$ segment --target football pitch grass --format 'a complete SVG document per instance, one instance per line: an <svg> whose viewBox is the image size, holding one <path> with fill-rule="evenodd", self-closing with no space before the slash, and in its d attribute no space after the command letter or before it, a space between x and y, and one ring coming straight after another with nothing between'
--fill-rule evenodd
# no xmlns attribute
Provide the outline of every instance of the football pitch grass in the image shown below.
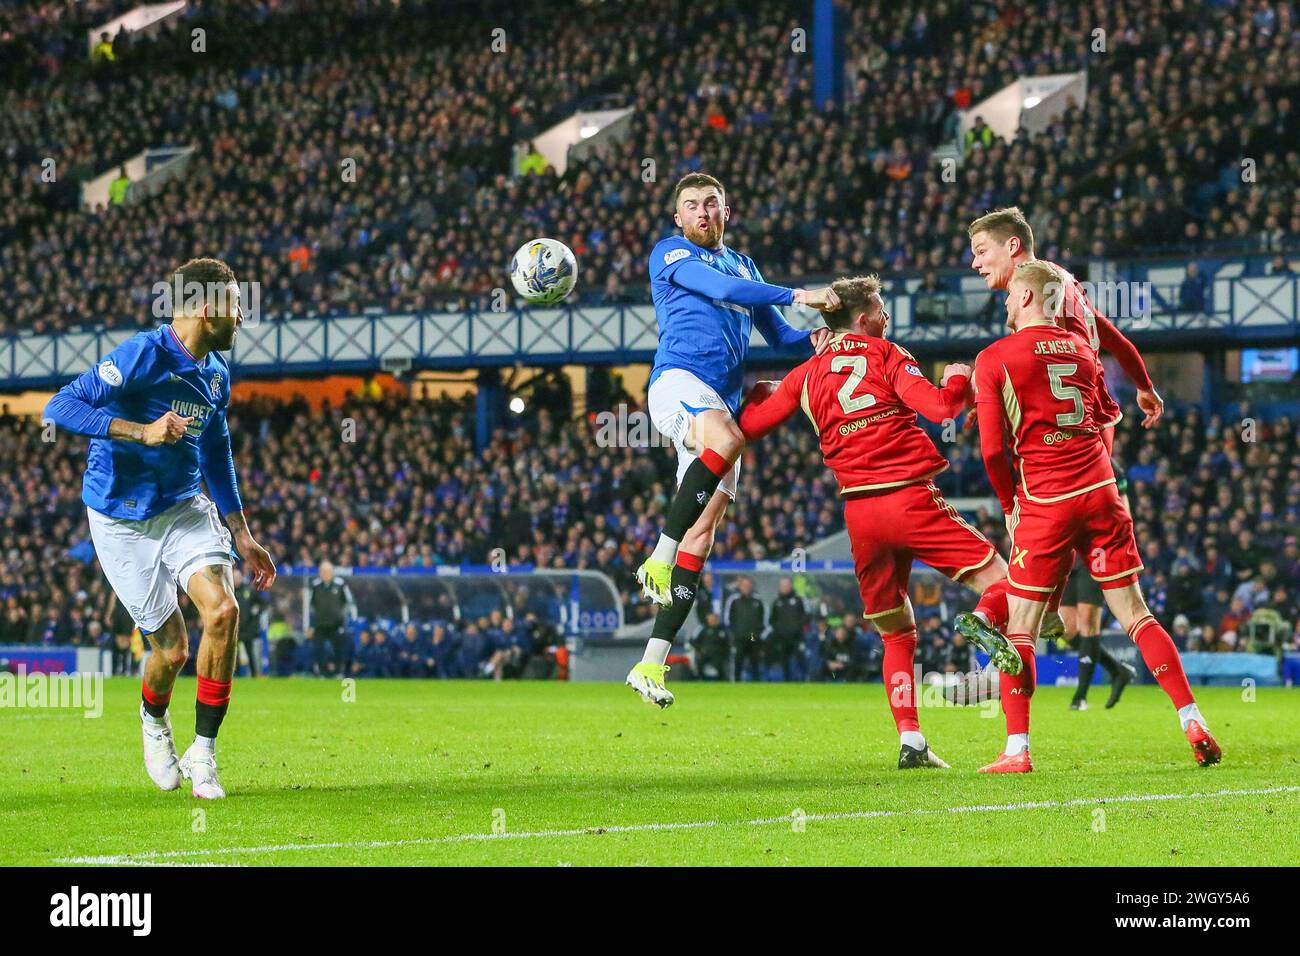
<svg viewBox="0 0 1300 956"><path fill-rule="evenodd" d="M517 682L358 681L353 702L338 681L238 679L217 755L228 799L212 803L154 789L142 768L137 679L106 680L104 716L92 720L73 710L0 709L0 864L11 865L821 865L1294 865L1300 860L1300 691L1261 688L1250 701L1240 688L1200 688L1198 699L1226 755L1218 767L1198 768L1166 697L1154 686L1131 687L1116 710L1102 709L1107 687L1095 687L1090 712L1070 712L1068 688L1040 687L1034 700L1032 775L980 775L975 770L1000 752L1004 727L998 711L922 704L922 729L953 770L897 771L897 743L881 685L716 685L676 682L677 705L661 713L621 685ZM192 741L194 679L178 682L172 713L179 751Z"/></svg>

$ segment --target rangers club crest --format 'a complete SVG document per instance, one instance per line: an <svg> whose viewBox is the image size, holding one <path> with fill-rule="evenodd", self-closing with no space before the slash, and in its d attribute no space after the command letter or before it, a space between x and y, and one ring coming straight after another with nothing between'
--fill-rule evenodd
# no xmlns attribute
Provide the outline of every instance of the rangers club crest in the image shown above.
<svg viewBox="0 0 1300 956"><path fill-rule="evenodd" d="M212 376L210 387L210 392L215 397L219 395L223 379L222 373L218 372Z"/></svg>

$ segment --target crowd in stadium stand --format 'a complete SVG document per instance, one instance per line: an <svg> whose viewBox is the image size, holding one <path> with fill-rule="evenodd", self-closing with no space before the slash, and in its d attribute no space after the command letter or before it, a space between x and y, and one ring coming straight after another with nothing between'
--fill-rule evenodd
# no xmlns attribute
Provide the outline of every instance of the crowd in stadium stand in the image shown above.
<svg viewBox="0 0 1300 956"><path fill-rule="evenodd" d="M996 205L1019 204L1029 212L1044 256L1062 260L1186 249L1269 254L1268 271L1286 271L1300 241L1300 26L1293 2L1147 3L867 2L847 7L845 97L824 111L813 108L811 38L799 49L800 5L774 0L690 3L671 22L632 14L633 4L584 5L574 17L502 2L390 4L384 0L210 0L151 37L112 36L89 53L88 31L134 3L0 3L0 102L6 163L21 173L0 180L0 333L155 324L153 286L192 253L220 254L259 289L263 317L475 306L500 285L510 250L537 233L567 241L581 261L581 301L612 304L646 300L645 253L671 226L666 197L681 173L706 169L731 187L730 241L756 259L770 281L870 271L927 275L924 289L944 292L967 260L965 222ZM594 421L532 411L475 452L472 408L459 401L354 401L323 413L248 400L231 418L254 531L282 563L357 567L484 563L501 547L508 562L600 569L617 583L628 622L649 617L631 575L659 529L672 478L670 451L599 445ZM1146 433L1126 419L1116 445L1145 554L1144 590L1182 648L1228 652L1259 648L1259 623L1285 622L1290 647L1300 641L1300 447L1293 424L1239 417L1202 421L1193 409ZM0 416L0 598L0 643L111 645L130 667L132 639L87 548L79 487L85 444L46 436L37 421ZM428 611L415 621L359 620L350 660L321 659L295 629L282 594L268 612L273 669L398 676L513 676L561 669L557 621L523 594L499 609ZM721 601L700 600L699 675L859 680L879 671L879 640L850 609L823 601L798 578L759 614L747 584L729 577ZM741 493L713 550L717 559L777 558L842 528L841 510L810 431L793 423L745 454ZM1089 95L1041 133L1004 143L983 122L959 139L956 114L1022 75L1088 69ZM599 101L636 106L628 135L555 174L535 150L513 151L580 104ZM113 170L145 147L194 146L188 173L149 198L118 190L106 208L80 209L78 182ZM960 588L916 599L926 669L964 669L970 651L951 638L945 620ZM950 497L989 494L973 433L936 434L953 466L936 481ZM1209 302L1205 278L1189 267L1178 307L1199 312ZM955 141L960 161L949 179L933 151ZM979 525L1006 552L1001 519L978 514Z"/></svg>
<svg viewBox="0 0 1300 956"><path fill-rule="evenodd" d="M415 567L492 561L497 548L508 563L595 569L610 575L621 592L628 623L649 616L631 575L658 532L673 472L670 449L605 446L591 420L528 412L478 453L472 445L473 411L463 400L360 400L319 412L260 398L233 407L231 424L252 530L281 564ZM1300 649L1300 436L1287 418L1268 424L1243 407L1237 417L1203 420L1196 408L1172 415L1148 432L1130 415L1119 427L1116 448L1144 555L1143 591L1184 650L1220 651ZM0 478L0 643L120 645L130 640L94 560L79 494L84 441L45 434L38 421L0 415L0 456L12 464ZM267 619L273 670L403 676L545 676L561 666L559 605L518 590L497 606L457 608L444 597L405 620L358 619L351 660L318 659L296 623L301 583L286 579L276 586ZM790 583L799 610L754 598L740 578L728 575L718 603L708 579L701 588L696 653L700 675L800 679L859 679L879 672L879 639L861 620L850 600L826 601L797 574ZM740 495L717 539L716 559L782 558L842 527L835 484L820 460L811 428L794 421L745 452ZM971 596L952 585L914 592L927 668L964 670L969 650L954 641L946 622ZM957 430L935 436L955 466L937 480L954 497L989 495L973 433ZM1001 519L981 510L972 516L1003 553L1008 544ZM1286 636L1264 649L1252 624L1275 622Z"/></svg>
<svg viewBox="0 0 1300 956"><path fill-rule="evenodd" d="M732 189L732 241L758 261L770 280L877 270L891 274L960 268L966 260L964 223L992 207L1016 203L1029 210L1045 256L1064 260L1182 248L1289 254L1300 240L1299 36L1292 3L1251 0L1238 5L1171 4L1156 10L1139 0L1080 6L1054 3L1031 12L1017 3L866 3L849 9L846 96L824 112L812 108L812 54L796 50L797 6L784 2L691 4L672 24L632 15L620 5L583 6L579 18L503 17L505 52L492 48L492 11L462 4L433 17L427 4L251 2L203 5L158 38L137 41L108 64L68 62L85 51L55 15L44 69L0 95L9 157L23 175L0 178L0 287L16 310L0 318L0 332L153 323L154 288L190 249L219 253L260 290L259 307L265 316L482 305L503 282L508 253L534 234L554 235L573 247L581 264L580 298L592 303L646 300L645 253L672 225L666 209L670 185L684 172L707 168ZM1089 96L1044 131L1006 144L980 124L961 145L962 160L948 179L931 151L956 137L956 113L1024 73L1089 69ZM557 175L530 153L527 176L512 177L512 150L580 103L616 90L634 94L629 135ZM187 175L149 198L84 212L77 207L77 179L109 171L143 148L168 144L196 147ZM190 53L190 29L205 24L207 52ZM930 282L944 290L953 280L938 270ZM1112 24L1097 49L1094 23ZM42 173L48 158L59 173L52 183Z"/></svg>

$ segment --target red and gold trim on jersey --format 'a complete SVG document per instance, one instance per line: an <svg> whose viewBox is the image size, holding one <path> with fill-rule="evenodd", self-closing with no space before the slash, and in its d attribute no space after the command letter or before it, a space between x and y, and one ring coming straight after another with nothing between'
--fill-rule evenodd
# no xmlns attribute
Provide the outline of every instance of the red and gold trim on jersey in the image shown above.
<svg viewBox="0 0 1300 956"><path fill-rule="evenodd" d="M801 389L800 404L803 411L810 422L815 434L820 437L821 431L820 427L811 409L809 393L809 385L810 375L805 374Z"/></svg>

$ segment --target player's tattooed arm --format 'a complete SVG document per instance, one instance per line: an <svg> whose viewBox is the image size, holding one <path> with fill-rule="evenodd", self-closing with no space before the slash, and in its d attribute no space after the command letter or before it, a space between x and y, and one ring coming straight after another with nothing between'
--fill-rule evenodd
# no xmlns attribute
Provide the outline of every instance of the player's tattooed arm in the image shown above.
<svg viewBox="0 0 1300 956"><path fill-rule="evenodd" d="M138 423L118 418L112 419L109 429L109 438L135 442L151 446L174 443L184 437L189 424L193 421L192 417L181 416L168 409L157 421L147 424Z"/></svg>
<svg viewBox="0 0 1300 956"><path fill-rule="evenodd" d="M114 417L110 423L109 438L140 443L144 443L146 425Z"/></svg>

